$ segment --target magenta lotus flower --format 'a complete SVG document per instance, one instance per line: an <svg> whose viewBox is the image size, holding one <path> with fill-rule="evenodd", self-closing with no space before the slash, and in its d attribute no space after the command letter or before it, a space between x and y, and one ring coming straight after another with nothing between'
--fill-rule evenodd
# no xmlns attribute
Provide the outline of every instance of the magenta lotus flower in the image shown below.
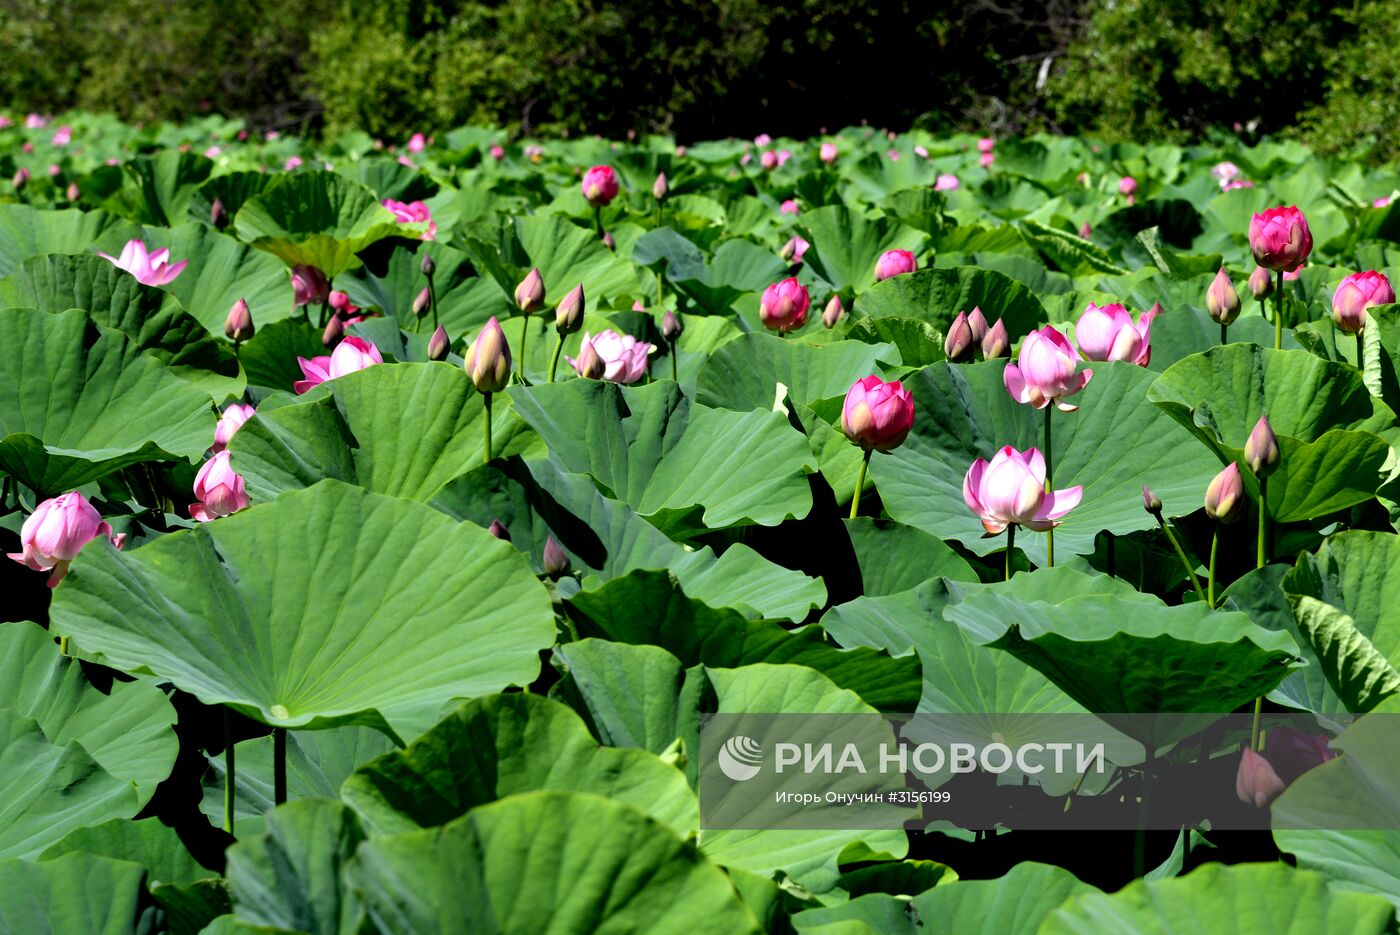
<svg viewBox="0 0 1400 935"><path fill-rule="evenodd" d="M35 571L53 571L47 583L50 588L55 587L67 573L69 564L86 544L99 536L106 536L118 549L123 545L125 534L113 535L112 529L81 493L74 491L40 503L25 521L20 532L22 552L8 553L8 557Z"/></svg>
<svg viewBox="0 0 1400 935"><path fill-rule="evenodd" d="M225 409L216 426L214 444L211 449L215 453L225 450L233 437L246 421L255 414L255 408L250 405L234 403L230 405Z"/></svg>
<svg viewBox="0 0 1400 935"><path fill-rule="evenodd" d="M978 139L977 146L978 151L985 154L993 151L995 143L994 139L986 137Z"/></svg>
<svg viewBox="0 0 1400 935"><path fill-rule="evenodd" d="M1043 408L1053 401L1062 411L1072 411L1078 408L1062 401L1085 387L1092 377L1092 369L1076 373L1078 355L1068 339L1053 327L1048 325L1027 335L1022 343L1017 364L1008 364L1003 372L1005 386L1012 397L1037 409Z"/></svg>
<svg viewBox="0 0 1400 935"><path fill-rule="evenodd" d="M1303 213L1295 206L1278 206L1252 216L1248 231L1250 246L1258 266L1274 271L1293 272L1305 263L1313 246L1312 234Z"/></svg>
<svg viewBox="0 0 1400 935"><path fill-rule="evenodd" d="M360 337L349 337L339 344L331 355L314 357L311 361L298 356L298 363L306 379L294 382L294 391L301 395L320 383L384 362L380 352L372 342Z"/></svg>
<svg viewBox="0 0 1400 935"><path fill-rule="evenodd" d="M1138 186L1136 180L1131 176L1124 176L1120 179L1119 188L1120 193L1127 196L1131 196L1135 194Z"/></svg>
<svg viewBox="0 0 1400 935"><path fill-rule="evenodd" d="M1395 291L1386 276L1376 270L1352 273L1343 279L1334 293L1333 304L1334 320L1340 330L1353 334L1359 333L1364 327L1366 310L1374 306L1392 304L1396 301Z"/></svg>
<svg viewBox="0 0 1400 935"><path fill-rule="evenodd" d="M188 264L187 260L171 265L169 248L163 248L149 253L143 241L135 238L127 242L118 259L99 251L98 255L131 274L142 284L153 286L165 285L177 278Z"/></svg>
<svg viewBox="0 0 1400 935"><path fill-rule="evenodd" d="M284 171L290 172L298 168L304 164L304 161L301 157L293 155L286 160L284 164Z"/></svg>
<svg viewBox="0 0 1400 935"><path fill-rule="evenodd" d="M655 345L639 341L630 334L621 334L609 329L591 337L587 331L583 333L581 347L591 347L605 367L601 379L622 384L630 384L638 380L646 373L649 356L655 349ZM586 355L581 352L579 360L565 356L567 361L583 376L588 368L583 360Z"/></svg>
<svg viewBox="0 0 1400 935"><path fill-rule="evenodd" d="M245 491L245 481L231 466L230 453L226 450L217 453L201 467L195 478L193 490L197 502L189 505L189 512L192 518L201 522L208 522L250 507L250 501Z"/></svg>
<svg viewBox="0 0 1400 935"><path fill-rule="evenodd" d="M1146 367L1151 359L1150 333L1151 323L1158 311L1157 307L1142 314L1135 326L1129 312L1120 304L1115 303L1100 307L1091 302L1079 318L1075 328L1075 342L1084 358L1093 361L1125 361Z"/></svg>
<svg viewBox="0 0 1400 935"><path fill-rule="evenodd" d="M964 476L963 494L966 505L978 517L989 534L999 534L1012 524L1038 531L1046 531L1060 524L1061 519L1080 503L1082 496L1082 485L1051 491L1045 491L1046 464L1041 453L1036 447L1022 452L1005 445L990 462L978 457Z"/></svg>
<svg viewBox="0 0 1400 935"><path fill-rule="evenodd" d="M983 152L979 159L979 165L984 168L990 168L993 164L995 160L994 152Z"/></svg>
<svg viewBox="0 0 1400 935"><path fill-rule="evenodd" d="M30 129L36 129L46 127L48 122L47 118L37 113L31 113L26 116L24 123L25 128Z"/></svg>
<svg viewBox="0 0 1400 935"><path fill-rule="evenodd" d="M893 249L882 254L877 261L875 268L875 276L877 281L883 281L894 276L913 272L917 270L918 266L916 257L911 251L902 249Z"/></svg>
<svg viewBox="0 0 1400 935"><path fill-rule="evenodd" d="M800 328L805 323L810 303L809 291L793 276L766 287L762 294L759 309L760 319L766 328L784 333Z"/></svg>
<svg viewBox="0 0 1400 935"><path fill-rule="evenodd" d="M1389 206L1392 200L1391 196L1382 196L1373 200L1373 208L1383 208Z"/></svg>
<svg viewBox="0 0 1400 935"><path fill-rule="evenodd" d="M384 207L394 214L397 222L401 224L427 223L427 228L420 239L427 241L434 240L437 227L426 204L421 201L406 203L386 198L382 203Z"/></svg>
<svg viewBox="0 0 1400 935"><path fill-rule="evenodd" d="M892 161L899 161L901 157L900 152L896 149L892 148L887 151L887 157Z"/></svg>
<svg viewBox="0 0 1400 935"><path fill-rule="evenodd" d="M495 144L490 147L489 153L492 159L499 161L505 158L505 148L499 144Z"/></svg>
<svg viewBox="0 0 1400 935"><path fill-rule="evenodd" d="M887 452L902 444L911 430L914 418L914 399L898 380L887 382L872 374L861 379L852 386L845 397L841 419L842 430L848 439L865 450Z"/></svg>
<svg viewBox="0 0 1400 935"><path fill-rule="evenodd" d="M819 157L823 163L830 164L835 162L838 157L839 153L837 146L831 142L825 142L820 145L819 152Z"/></svg>
<svg viewBox="0 0 1400 935"><path fill-rule="evenodd" d="M1242 173L1241 169L1235 164L1229 161L1222 161L1212 168L1211 173L1219 182L1223 188L1231 181L1239 177Z"/></svg>
<svg viewBox="0 0 1400 935"><path fill-rule="evenodd" d="M760 164L763 169L770 170L777 168L779 161L778 153L771 150L764 150L760 156Z"/></svg>
<svg viewBox="0 0 1400 935"><path fill-rule="evenodd" d="M292 269L291 278L294 291L294 307L326 302L329 290L329 283L324 274L317 268L300 264Z"/></svg>
<svg viewBox="0 0 1400 935"><path fill-rule="evenodd" d="M413 133L407 144L407 148L410 153L416 154L421 152L426 148L427 142L425 135L421 133Z"/></svg>
<svg viewBox="0 0 1400 935"><path fill-rule="evenodd" d="M755 137L753 142L756 147L761 148L769 146L772 142L772 136L766 133L762 133Z"/></svg>
<svg viewBox="0 0 1400 935"><path fill-rule="evenodd" d="M803 238L795 235L786 242L780 251L780 255L793 265L801 265L806 251L810 247L810 243Z"/></svg>
<svg viewBox="0 0 1400 935"><path fill-rule="evenodd" d="M940 174L937 178L933 186L935 191L946 191L955 190L960 187L960 181L956 175L948 174Z"/></svg>
<svg viewBox="0 0 1400 935"><path fill-rule="evenodd" d="M595 207L602 207L607 205L618 195L620 187L615 171L608 165L592 166L584 173L581 184L582 193L589 204Z"/></svg>
<svg viewBox="0 0 1400 935"><path fill-rule="evenodd" d="M64 125L52 136L51 141L52 145L57 146L66 146L71 142L73 130L70 126Z"/></svg>
<svg viewBox="0 0 1400 935"><path fill-rule="evenodd" d="M795 216L799 214L800 207L798 202L794 199L787 199L780 204L780 213Z"/></svg>

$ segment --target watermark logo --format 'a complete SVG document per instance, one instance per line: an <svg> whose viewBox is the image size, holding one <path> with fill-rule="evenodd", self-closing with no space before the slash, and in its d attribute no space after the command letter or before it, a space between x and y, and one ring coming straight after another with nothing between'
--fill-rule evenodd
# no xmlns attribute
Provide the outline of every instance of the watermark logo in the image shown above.
<svg viewBox="0 0 1400 935"><path fill-rule="evenodd" d="M750 780L759 773L763 758L762 746L758 742L747 736L740 735L732 737L721 746L717 758L720 769L727 778L736 782Z"/></svg>

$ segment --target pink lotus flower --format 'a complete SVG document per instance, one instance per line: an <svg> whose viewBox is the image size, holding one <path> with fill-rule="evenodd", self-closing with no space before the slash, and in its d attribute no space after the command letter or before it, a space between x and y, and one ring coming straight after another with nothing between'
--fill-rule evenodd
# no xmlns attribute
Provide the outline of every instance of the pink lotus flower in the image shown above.
<svg viewBox="0 0 1400 935"><path fill-rule="evenodd" d="M1253 181L1245 179L1233 179L1223 185L1222 189L1227 191L1232 190L1256 187Z"/></svg>
<svg viewBox="0 0 1400 935"><path fill-rule="evenodd" d="M586 355L582 349L589 346L604 365L603 380L623 384L631 384L646 374L649 356L655 349L655 345L639 341L630 334L620 334L610 329L591 337L587 331L582 334L580 359L565 358L582 376L587 368L580 363Z"/></svg>
<svg viewBox="0 0 1400 935"><path fill-rule="evenodd" d="M990 168L993 164L995 160L995 155L991 152L985 152L980 155L979 162L980 166L984 168Z"/></svg>
<svg viewBox="0 0 1400 935"><path fill-rule="evenodd" d="M543 157L544 151L542 146L537 144L528 144L523 149L523 155L532 162L539 162Z"/></svg>
<svg viewBox="0 0 1400 935"><path fill-rule="evenodd" d="M490 147L489 153L492 158L499 161L503 159L505 155L505 148L499 144L495 144Z"/></svg>
<svg viewBox="0 0 1400 935"><path fill-rule="evenodd" d="M1278 206L1252 216L1248 232L1250 247L1259 266L1275 271L1291 272L1300 268L1306 261L1314 243L1305 217L1296 206Z"/></svg>
<svg viewBox="0 0 1400 935"><path fill-rule="evenodd" d="M1011 525L1023 526L1037 531L1044 531L1060 524L1060 520L1079 504L1082 497L1082 485L1051 491L1045 491L1046 466L1043 455L1034 447L1023 453L1010 446L1004 446L989 462L979 457L972 464L965 476L963 490L965 504L980 519L987 533L997 535Z"/></svg>
<svg viewBox="0 0 1400 935"><path fill-rule="evenodd" d="M900 381L883 382L878 376L872 374L856 382L849 390L844 401L841 419L842 432L852 441L863 449L885 452L892 450L904 442L912 427L914 416L914 401L909 391L903 388Z"/></svg>
<svg viewBox="0 0 1400 935"><path fill-rule="evenodd" d="M1366 271L1351 274L1344 278L1334 293L1333 304L1334 321L1339 329L1350 334L1359 333L1364 327L1366 310L1374 306L1392 304L1396 301L1395 292L1388 279L1382 273L1375 271Z"/></svg>
<svg viewBox="0 0 1400 935"><path fill-rule="evenodd" d="M768 170L774 170L778 165L778 155L775 151L769 150L764 150L760 156L760 164L763 169Z"/></svg>
<svg viewBox="0 0 1400 935"><path fill-rule="evenodd" d="M933 186L935 191L944 191L955 190L960 187L960 181L956 175L948 174L940 174L937 178Z"/></svg>
<svg viewBox="0 0 1400 935"><path fill-rule="evenodd" d="M772 142L772 138L769 134L763 133L754 138L754 145L759 148L768 147Z"/></svg>
<svg viewBox="0 0 1400 935"><path fill-rule="evenodd" d="M250 501L245 491L245 480L233 470L230 461L230 453L225 450L217 453L201 467L195 478L193 490L197 502L189 505L189 512L192 518L201 522L208 522L250 507Z"/></svg>
<svg viewBox="0 0 1400 935"><path fill-rule="evenodd" d="M398 163L406 167L416 169L416 165L408 155L400 155L397 159Z"/></svg>
<svg viewBox="0 0 1400 935"><path fill-rule="evenodd" d="M877 261L875 269L875 276L877 281L883 281L894 276L913 272L917 270L918 266L916 257L911 251L902 249L894 249L884 252Z"/></svg>
<svg viewBox="0 0 1400 935"><path fill-rule="evenodd" d="M74 491L40 503L23 524L20 535L22 553L8 553L8 557L35 571L53 571L47 583L50 588L55 587L66 574L70 563L87 543L100 536L105 536L120 550L126 535L113 535L111 527L81 493Z"/></svg>
<svg viewBox="0 0 1400 935"><path fill-rule="evenodd" d="M21 150L26 154L32 154L34 151L34 146L32 141L25 141L21 146ZM22 169L21 171L28 171Z"/></svg>
<svg viewBox="0 0 1400 935"><path fill-rule="evenodd" d="M1252 749L1246 748L1243 752L1237 772L1236 783L1237 798L1260 809L1268 807L1285 789L1285 784L1267 760Z"/></svg>
<svg viewBox="0 0 1400 935"><path fill-rule="evenodd" d="M929 158L929 151L924 147L920 145L916 145L914 148L914 153L921 158Z"/></svg>
<svg viewBox="0 0 1400 935"><path fill-rule="evenodd" d="M608 205L619 193L619 182L613 169L608 165L593 166L584 173L581 185L583 195L591 206L600 207Z"/></svg>
<svg viewBox="0 0 1400 935"><path fill-rule="evenodd" d="M1136 180L1131 176L1124 176L1120 179L1119 188L1120 193L1127 196L1133 196L1136 192L1138 186Z"/></svg>
<svg viewBox="0 0 1400 935"><path fill-rule="evenodd" d="M215 433L215 441L211 451L215 453L225 450L233 437L246 421L255 414L255 408L250 405L234 403L228 406L224 411L216 426Z"/></svg>
<svg viewBox="0 0 1400 935"><path fill-rule="evenodd" d="M794 276L767 286L761 297L759 312L760 318L765 327L777 331L781 334L800 328L805 322L810 302L808 291Z"/></svg>
<svg viewBox="0 0 1400 935"><path fill-rule="evenodd" d="M798 202L794 199L787 199L780 204L780 213L787 214L795 216L799 214L800 207Z"/></svg>
<svg viewBox="0 0 1400 935"><path fill-rule="evenodd" d="M1242 173L1241 169L1235 164L1229 161L1222 161L1212 168L1211 173L1219 182L1222 188L1226 186L1229 182L1239 177Z"/></svg>
<svg viewBox="0 0 1400 935"><path fill-rule="evenodd" d="M789 149L782 149L778 151L777 157L779 166L785 165L791 158L793 154Z"/></svg>
<svg viewBox="0 0 1400 935"><path fill-rule="evenodd" d="M303 159L300 157L295 155L288 158L284 164L284 171L292 171L303 165Z"/></svg>
<svg viewBox="0 0 1400 935"><path fill-rule="evenodd" d="M320 270L312 266L298 265L291 272L291 279L294 290L294 307L325 302L329 291L329 282Z"/></svg>
<svg viewBox="0 0 1400 935"><path fill-rule="evenodd" d="M5 115L0 115L0 129L7 129L15 125L13 119Z"/></svg>
<svg viewBox="0 0 1400 935"><path fill-rule="evenodd" d="M205 157L210 159L214 159L221 155L222 151L221 147L215 145L207 148L204 153Z"/></svg>
<svg viewBox="0 0 1400 935"><path fill-rule="evenodd" d="M169 265L170 254L167 247L148 253L146 246L142 240L134 239L127 242L118 259L99 251L98 255L131 274L141 283L151 286L158 286L167 284L179 276L188 264L188 260Z"/></svg>
<svg viewBox="0 0 1400 935"><path fill-rule="evenodd" d="M741 155L740 160L740 166L746 166L752 159L752 153L746 152ZM731 168L731 175L733 171Z"/></svg>
<svg viewBox="0 0 1400 935"><path fill-rule="evenodd" d="M1125 307L1116 303L1100 307L1091 302L1078 319L1075 329L1075 341L1083 358L1093 361L1125 361L1146 367L1151 359L1150 332L1152 320L1159 311L1157 306L1139 316L1138 324L1134 325L1132 317Z"/></svg>
<svg viewBox="0 0 1400 935"><path fill-rule="evenodd" d="M32 129L44 128L48 122L46 117L36 113L29 113L24 122L25 128Z"/></svg>
<svg viewBox="0 0 1400 935"><path fill-rule="evenodd" d="M1389 206L1392 200L1390 196L1377 197L1373 202L1373 208L1383 208Z"/></svg>
<svg viewBox="0 0 1400 935"><path fill-rule="evenodd" d="M55 163L49 165L47 171L51 178L55 178L61 174L63 168Z"/></svg>
<svg viewBox="0 0 1400 935"><path fill-rule="evenodd" d="M294 383L294 391L301 395L320 383L384 362L380 352L372 342L360 337L350 337L341 342L330 355L316 357L310 360L298 356L298 363L306 379Z"/></svg>
<svg viewBox="0 0 1400 935"><path fill-rule="evenodd" d="M900 161L901 155L898 150L892 148L887 151L887 157L892 161Z"/></svg>
<svg viewBox="0 0 1400 935"><path fill-rule="evenodd" d="M407 148L410 153L415 154L422 152L426 148L427 142L426 137L421 133L413 133L407 144Z"/></svg>
<svg viewBox="0 0 1400 935"><path fill-rule="evenodd" d="M1078 356L1066 337L1048 325L1027 335L1022 343L1017 364L1008 364L1003 371L1004 384L1012 397L1037 409L1043 408L1053 401L1062 411L1073 411L1079 407L1066 404L1063 399L1082 390L1092 378L1092 370L1075 373Z"/></svg>
<svg viewBox="0 0 1400 935"><path fill-rule="evenodd" d="M57 146L67 146L71 141L73 132L71 127L66 125L60 127L58 131L52 136L51 141L52 145Z"/></svg>
<svg viewBox="0 0 1400 935"><path fill-rule="evenodd" d="M420 201L406 203L386 198L382 203L384 207L395 215L397 223L402 224L427 223L427 228L420 239L427 241L434 240L437 228L429 209L424 202Z"/></svg>
<svg viewBox="0 0 1400 935"><path fill-rule="evenodd" d="M265 132L264 139L269 142L276 140L280 137L280 133L275 130L270 130Z"/></svg>
<svg viewBox="0 0 1400 935"><path fill-rule="evenodd" d="M792 265L800 265L803 261L803 256L811 244L803 238L795 235L781 248L780 255Z"/></svg>
<svg viewBox="0 0 1400 935"><path fill-rule="evenodd" d="M839 153L837 146L831 142L825 142L820 145L819 152L819 157L823 163L830 164L835 162L838 157Z"/></svg>
<svg viewBox="0 0 1400 935"><path fill-rule="evenodd" d="M995 143L994 139L985 137L979 139L977 143L977 148L979 152L984 154L993 152Z"/></svg>

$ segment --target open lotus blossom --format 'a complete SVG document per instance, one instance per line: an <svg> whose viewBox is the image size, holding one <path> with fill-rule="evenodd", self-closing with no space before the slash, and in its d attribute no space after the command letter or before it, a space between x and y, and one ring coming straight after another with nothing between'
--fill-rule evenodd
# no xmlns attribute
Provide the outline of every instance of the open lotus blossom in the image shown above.
<svg viewBox="0 0 1400 935"><path fill-rule="evenodd" d="M630 334L620 334L610 329L590 337L588 332L583 332L581 347L591 347L603 364L602 380L623 384L630 384L638 380L646 373L649 356L655 349L654 345L638 340ZM583 359L586 355L581 352L579 359L565 358L582 376L589 369Z"/></svg>
<svg viewBox="0 0 1400 935"><path fill-rule="evenodd" d="M1222 161L1214 166L1210 173L1218 180L1222 187L1242 174L1239 166L1229 161Z"/></svg>
<svg viewBox="0 0 1400 935"><path fill-rule="evenodd" d="M755 137L753 142L756 147L761 148L769 146L772 142L772 136L766 133L762 133Z"/></svg>
<svg viewBox="0 0 1400 935"><path fill-rule="evenodd" d="M989 462L979 457L971 465L965 476L963 490L965 504L980 519L987 533L996 535L1012 524L1043 532L1055 526L1081 501L1083 487L1079 485L1059 490L1045 491L1046 464L1041 453L1036 447L1022 452L1011 446L1004 446Z"/></svg>
<svg viewBox="0 0 1400 935"><path fill-rule="evenodd" d="M839 153L837 146L831 142L825 142L820 145L819 152L819 157L823 163L830 164L835 162L838 157Z"/></svg>
<svg viewBox="0 0 1400 935"><path fill-rule="evenodd" d="M255 414L255 407L245 404L234 403L229 405L222 414L216 426L214 444L211 449L215 453L225 450L233 437L246 421Z"/></svg>
<svg viewBox="0 0 1400 935"><path fill-rule="evenodd" d="M1350 274L1343 279L1335 291L1332 303L1335 323L1340 330L1353 334L1359 333L1364 327L1366 310L1374 306L1393 304L1396 300L1395 292L1386 275L1376 271L1364 271Z"/></svg>
<svg viewBox="0 0 1400 935"><path fill-rule="evenodd" d="M863 449L887 452L903 444L911 429L914 417L914 399L898 380L887 382L872 374L856 382L847 393L842 409L841 428L847 438Z"/></svg>
<svg viewBox="0 0 1400 935"><path fill-rule="evenodd" d="M801 327L805 323L810 303L810 298L807 288L799 283L794 276L768 286L762 294L759 309L759 316L765 327L783 334Z"/></svg>
<svg viewBox="0 0 1400 935"><path fill-rule="evenodd" d="M316 357L310 360L298 356L298 363L306 379L294 382L294 391L301 395L320 383L384 362L380 352L372 342L360 337L350 337L341 342L330 355Z"/></svg>
<svg viewBox="0 0 1400 935"><path fill-rule="evenodd" d="M1005 386L1012 397L1037 409L1043 408L1053 401L1062 411L1072 411L1078 408L1062 400L1082 390L1092 378L1092 369L1075 373L1079 357L1068 339L1053 327L1048 325L1027 335L1021 345L1017 364L1008 364L1003 372Z"/></svg>
<svg viewBox="0 0 1400 935"><path fill-rule="evenodd" d="M245 481L231 466L230 453L226 450L217 453L201 467L195 478L193 489L197 502L189 505L189 512L192 518L201 522L207 522L237 512L250 506L250 501L245 491Z"/></svg>
<svg viewBox="0 0 1400 935"><path fill-rule="evenodd" d="M382 203L384 207L393 213L398 223L402 224L421 223L427 223L427 228L420 239L430 241L435 239L437 228L436 222L432 218L428 207L423 201L416 201L409 203L402 202L391 199L385 199Z"/></svg>
<svg viewBox="0 0 1400 935"><path fill-rule="evenodd" d="M956 175L948 174L940 174L937 178L933 186L935 191L946 191L955 190L960 187L960 181Z"/></svg>
<svg viewBox="0 0 1400 935"><path fill-rule="evenodd" d="M875 277L879 282L897 275L914 272L918 269L917 259L911 251L902 249L892 249L882 254L877 261L875 269Z"/></svg>
<svg viewBox="0 0 1400 935"><path fill-rule="evenodd" d="M1100 307L1091 302L1079 318L1075 327L1075 342L1084 358L1093 361L1124 361L1147 367L1151 357L1150 332L1152 319L1161 311L1158 306L1142 314L1135 325L1125 306L1115 303Z"/></svg>
<svg viewBox="0 0 1400 935"><path fill-rule="evenodd" d="M795 216L799 214L800 207L798 202L794 199L787 199L780 204L780 213L787 214Z"/></svg>
<svg viewBox="0 0 1400 935"><path fill-rule="evenodd" d="M52 136L51 141L52 145L59 146L66 146L71 142L73 130L70 126L64 125Z"/></svg>
<svg viewBox="0 0 1400 935"><path fill-rule="evenodd" d="M1279 206L1251 216L1248 232L1250 246L1258 266L1274 271L1293 272L1305 263L1314 244L1305 216L1296 206Z"/></svg>
<svg viewBox="0 0 1400 935"><path fill-rule="evenodd" d="M317 268L300 264L292 269L291 278L294 291L294 306L298 307L310 304L317 304L326 301L329 291L329 283L324 274Z"/></svg>
<svg viewBox="0 0 1400 935"><path fill-rule="evenodd" d="M118 258L99 252L98 255L131 274L141 283L151 286L165 285L177 278L189 263L185 260L174 264L170 264L170 252L168 248L162 248L150 253L141 239L132 239L127 242Z"/></svg>
<svg viewBox="0 0 1400 935"><path fill-rule="evenodd" d="M35 571L52 571L48 581L49 588L55 587L67 573L69 564L87 543L100 536L106 536L118 549L122 546L126 534L114 535L110 526L80 492L74 491L40 503L22 525L20 533L22 553L7 553L8 557Z"/></svg>

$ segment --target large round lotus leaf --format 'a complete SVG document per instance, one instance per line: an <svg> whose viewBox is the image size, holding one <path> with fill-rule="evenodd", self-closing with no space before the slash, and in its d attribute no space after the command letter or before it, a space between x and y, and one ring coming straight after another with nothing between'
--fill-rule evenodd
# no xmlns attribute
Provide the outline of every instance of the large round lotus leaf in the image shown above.
<svg viewBox="0 0 1400 935"><path fill-rule="evenodd" d="M107 694L90 684L76 660L63 655L53 637L37 625L26 623L0 625L0 708L8 708L36 720L50 742L62 746L77 740L100 766L117 778L134 783L142 804L149 800L158 784L170 774L179 749L173 727L177 714L163 692L149 682L113 682Z"/></svg>
<svg viewBox="0 0 1400 935"><path fill-rule="evenodd" d="M328 481L224 519L168 535L130 554L107 547L86 548L55 595L50 617L56 632L73 637L80 653L121 669L151 673L212 704L225 704L274 726L310 728L360 722L412 738L430 726L453 701L531 682L539 670L538 651L554 642L554 624L548 595L517 551L477 526L455 522L431 508Z"/></svg>
<svg viewBox="0 0 1400 935"><path fill-rule="evenodd" d="M240 207L235 221L238 238L283 260L288 266L307 265L315 267L332 278L361 264L356 254L379 239L399 235L416 238L427 228L424 224L400 225L370 189L335 173L322 171L285 174Z"/></svg>
<svg viewBox="0 0 1400 935"><path fill-rule="evenodd" d="M536 215L515 218L514 230L527 257L528 267L539 268L546 290L546 304L551 306L558 303L575 286L583 284L587 298L595 301L638 291L640 280L634 267L607 248L593 231L579 226L558 215Z"/></svg>
<svg viewBox="0 0 1400 935"><path fill-rule="evenodd" d="M139 929L144 870L138 863L75 852L54 860L38 862L15 859L0 860L0 931L8 933L43 933L47 935L134 935Z"/></svg>
<svg viewBox="0 0 1400 935"><path fill-rule="evenodd" d="M891 356L892 348L886 344L868 344L856 341L841 341L822 346L781 339L772 335L754 333L730 341L711 355L701 371L697 384L696 401L703 405L738 410L771 409L778 403L779 384L786 388L785 398L801 403L837 396L844 397L853 383L870 374L883 372L877 361Z"/></svg>
<svg viewBox="0 0 1400 935"><path fill-rule="evenodd" d="M347 881L363 900L369 920L386 935L472 935L486 931L509 935L535 935L585 932L613 935L637 932L742 935L759 929L722 872L668 829L629 805L595 795L552 791L523 793L477 808L446 826L367 840L345 870Z"/></svg>
<svg viewBox="0 0 1400 935"><path fill-rule="evenodd" d="M847 294L864 291L874 285L876 263L883 253L893 249L906 249L918 254L927 242L927 235L889 218L868 218L845 206L831 205L803 213L799 225L810 245L803 261L816 275L833 289Z"/></svg>
<svg viewBox="0 0 1400 935"><path fill-rule="evenodd" d="M152 155L138 155L122 165L126 175L125 186L136 190L139 221L153 225L167 227L184 219L194 194L209 177L214 168L213 160L203 155L174 149L167 149Z"/></svg>
<svg viewBox="0 0 1400 935"><path fill-rule="evenodd" d="M1219 466L1217 460L1190 440L1189 434L1147 401L1146 391L1155 376L1142 368L1122 363L1094 363L1091 383L1071 399L1078 411L1036 410L1016 402L1004 388L1001 360L969 365L935 364L903 379L915 398L915 425L907 441L890 455L876 455L869 466L886 511L896 520L946 539L955 539L981 555L1005 549L1006 535L984 539L981 523L963 502L963 478L976 457L992 458L1001 446L1042 449L1045 411L1052 411L1051 470L1055 489L1083 485L1083 498L1055 531L1056 555L1091 554L1101 529L1120 535L1152 527L1155 522L1142 506L1141 486L1150 484L1170 510L1183 513L1195 508ZM1015 544L1038 564L1045 563L1045 535L1020 530Z"/></svg>
<svg viewBox="0 0 1400 935"><path fill-rule="evenodd" d="M945 334L959 312L971 313L974 308L980 308L989 324L1002 320L1013 343L1045 320L1046 312L1034 293L1021 283L1000 272L976 267L932 268L894 277L878 284L861 296L855 304L856 313L878 318L891 317L910 318L928 322Z"/></svg>
<svg viewBox="0 0 1400 935"><path fill-rule="evenodd" d="M477 806L521 792L547 789L593 793L630 804L685 838L695 833L699 825L698 804L681 771L646 751L598 745L579 716L563 705L536 695L515 692L468 701L402 751L392 751L359 768L344 783L340 795L376 836L445 824Z"/></svg>
<svg viewBox="0 0 1400 935"><path fill-rule="evenodd" d="M0 309L0 468L47 496L59 494L125 466L148 460L197 459L212 443L215 420L207 393L182 380L118 331L98 331L84 312L76 309L53 314L31 309Z"/></svg>
<svg viewBox="0 0 1400 935"><path fill-rule="evenodd" d="M0 275L8 276L15 271L24 259L42 254L77 254L96 250L116 256L128 240L141 238L144 232L140 226L124 218L99 210L41 210L28 205L7 204L0 207Z"/></svg>

